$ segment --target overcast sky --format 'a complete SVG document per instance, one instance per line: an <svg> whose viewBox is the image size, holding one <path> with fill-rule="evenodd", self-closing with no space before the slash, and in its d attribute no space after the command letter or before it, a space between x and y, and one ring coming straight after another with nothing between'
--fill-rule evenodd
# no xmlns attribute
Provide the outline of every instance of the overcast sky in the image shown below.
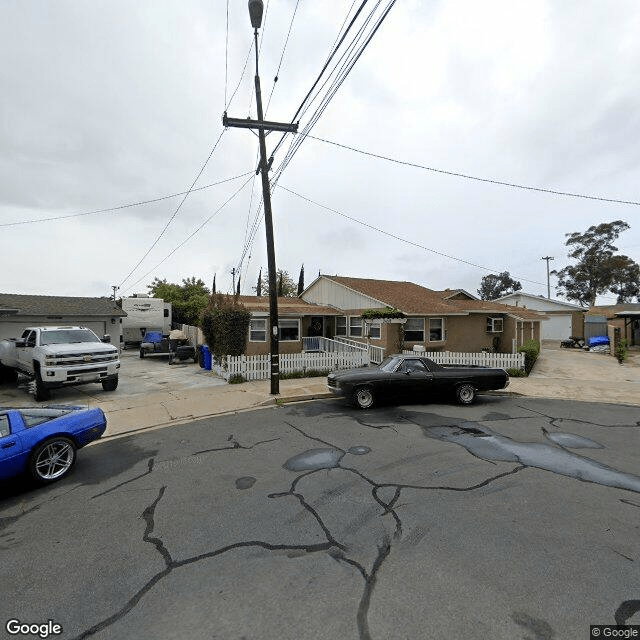
<svg viewBox="0 0 640 640"><path fill-rule="evenodd" d="M242 269L242 293L249 294L267 260L264 221L252 235L262 188L255 174L258 139L250 130L222 127L222 115L255 118L253 51L242 76L252 40L246 0L228 0L220 0L1 0L0 15L0 292L25 294L107 296L120 284L119 296L145 291L156 276L174 283L193 275L230 291L233 267ZM636 0L528 1L398 0L310 134L333 142L439 170L546 189L640 202L640 5ZM307 138L279 177L273 196L277 265L296 277L303 262L308 285L319 272L356 277L409 280L433 289L462 288L475 294L483 275L507 270L528 293L546 295L546 256L553 256L552 269L568 265L565 234L621 218L632 226L618 239L618 249L640 263L640 207L522 190L392 163ZM260 72L265 109L273 91L266 119L288 123L317 77L348 15L352 16L361 0L300 0L274 90L274 80L296 4L295 0L265 0L267 11L261 32ZM182 196L99 214L75 215L169 196L190 189L221 134L220 141L194 187L202 187L246 173L243 177L191 193L177 212ZM274 157L273 176L294 137L288 136ZM403 242L344 217L349 216L415 244ZM281 134L267 135L268 153L276 146ZM315 110L315 102L299 122L302 130ZM368 15L377 4L370 0L360 17ZM285 187L326 208L301 199L279 187ZM75 216L26 224L15 223L63 216Z"/></svg>

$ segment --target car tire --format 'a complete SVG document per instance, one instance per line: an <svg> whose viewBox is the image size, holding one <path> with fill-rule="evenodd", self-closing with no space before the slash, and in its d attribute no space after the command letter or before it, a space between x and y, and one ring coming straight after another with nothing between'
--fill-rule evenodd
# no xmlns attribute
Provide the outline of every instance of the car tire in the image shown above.
<svg viewBox="0 0 640 640"><path fill-rule="evenodd" d="M117 375L115 377L103 380L102 385L104 391L114 391L117 389L119 380Z"/></svg>
<svg viewBox="0 0 640 640"><path fill-rule="evenodd" d="M375 400L374 394L372 389L368 387L360 387L354 392L353 397L353 401L358 408L365 410L374 406Z"/></svg>
<svg viewBox="0 0 640 640"><path fill-rule="evenodd" d="M50 391L45 385L41 377L39 369L36 369L33 384L33 394L35 402L40 402L48 400L50 397Z"/></svg>
<svg viewBox="0 0 640 640"><path fill-rule="evenodd" d="M476 389L470 384L462 384L457 387L456 392L456 397L459 404L464 405L469 405L473 404L476 398Z"/></svg>
<svg viewBox="0 0 640 640"><path fill-rule="evenodd" d="M144 350L140 348L139 355L140 358L144 358L145 354Z"/></svg>
<svg viewBox="0 0 640 640"><path fill-rule="evenodd" d="M71 439L61 436L57 436L41 442L33 451L30 457L28 467L30 475L38 482L42 484L46 484L60 479L68 474L75 463L76 457L76 445Z"/></svg>

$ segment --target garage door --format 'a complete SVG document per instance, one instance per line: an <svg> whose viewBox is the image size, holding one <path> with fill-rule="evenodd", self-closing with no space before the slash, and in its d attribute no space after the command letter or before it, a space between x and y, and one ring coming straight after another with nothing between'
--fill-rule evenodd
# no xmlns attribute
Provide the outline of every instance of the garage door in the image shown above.
<svg viewBox="0 0 640 640"><path fill-rule="evenodd" d="M550 319L542 321L542 339L547 340L563 340L569 338L572 334L572 317L569 313L568 315L560 315L550 316Z"/></svg>

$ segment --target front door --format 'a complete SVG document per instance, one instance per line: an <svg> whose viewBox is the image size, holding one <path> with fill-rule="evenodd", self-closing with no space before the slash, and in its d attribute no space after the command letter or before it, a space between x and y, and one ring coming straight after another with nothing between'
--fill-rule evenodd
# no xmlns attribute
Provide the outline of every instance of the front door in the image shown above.
<svg viewBox="0 0 640 640"><path fill-rule="evenodd" d="M312 316L311 319L308 332L310 337L316 337L324 335L324 317L320 316Z"/></svg>

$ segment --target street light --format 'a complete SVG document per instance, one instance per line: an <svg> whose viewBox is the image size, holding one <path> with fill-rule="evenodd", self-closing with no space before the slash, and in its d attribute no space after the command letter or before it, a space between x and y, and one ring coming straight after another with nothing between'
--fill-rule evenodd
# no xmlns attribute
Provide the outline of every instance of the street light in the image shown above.
<svg viewBox="0 0 640 640"><path fill-rule="evenodd" d="M257 30L261 27L263 11L264 6L262 0L249 0L248 6L249 10L250 18L252 27Z"/></svg>

